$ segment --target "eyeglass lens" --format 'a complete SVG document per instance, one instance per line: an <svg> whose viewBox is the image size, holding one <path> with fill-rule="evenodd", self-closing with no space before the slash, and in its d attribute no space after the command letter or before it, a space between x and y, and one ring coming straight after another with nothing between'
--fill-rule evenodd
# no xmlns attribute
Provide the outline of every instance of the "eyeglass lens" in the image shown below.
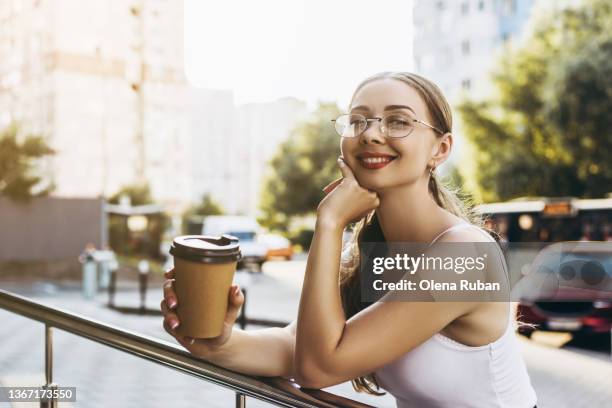
<svg viewBox="0 0 612 408"><path fill-rule="evenodd" d="M394 138L404 137L410 134L414 128L415 119L412 115L405 113L393 113L384 116L380 122L381 130L386 136ZM355 137L364 132L368 125L368 121L363 115L357 114L345 114L337 118L335 122L335 128L338 134L343 137Z"/></svg>

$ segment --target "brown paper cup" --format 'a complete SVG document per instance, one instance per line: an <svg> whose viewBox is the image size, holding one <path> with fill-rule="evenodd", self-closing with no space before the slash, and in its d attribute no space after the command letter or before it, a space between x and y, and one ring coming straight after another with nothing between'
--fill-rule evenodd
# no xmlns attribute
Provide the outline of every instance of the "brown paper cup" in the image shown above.
<svg viewBox="0 0 612 408"><path fill-rule="evenodd" d="M180 323L176 330L179 334L196 338L209 338L216 337L222 334L224 321L228 306L228 297L237 262L221 263L200 263L190 261L174 256L175 272L175 289L178 301L178 305L176 310Z"/></svg>

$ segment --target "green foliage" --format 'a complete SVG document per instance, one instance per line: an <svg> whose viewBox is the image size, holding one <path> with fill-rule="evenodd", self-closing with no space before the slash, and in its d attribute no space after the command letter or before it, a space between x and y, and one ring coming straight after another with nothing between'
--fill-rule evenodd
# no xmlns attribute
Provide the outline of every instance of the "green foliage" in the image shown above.
<svg viewBox="0 0 612 408"><path fill-rule="evenodd" d="M13 123L0 132L0 195L5 195L12 199L19 201L28 201L31 197L48 195L55 187L52 183L44 189L36 188L42 180L41 176L36 173L35 161L55 153L41 136L33 135L28 135L20 142L19 137L19 128L17 124ZM40 190L35 192L32 190Z"/></svg>
<svg viewBox="0 0 612 408"><path fill-rule="evenodd" d="M575 166L576 175L582 184L585 194L591 196L602 196L606 193L612 191L612 167L610 163L612 156L612 78L612 34L610 37L597 40L587 45L568 61L566 69L560 73L552 96L557 100L555 109L550 111L548 116L555 127L564 133L564 145L572 155Z"/></svg>
<svg viewBox="0 0 612 408"><path fill-rule="evenodd" d="M281 144L278 151L269 162L271 173L264 183L260 206L264 215L258 220L261 224L271 229L286 231L292 216L302 215L313 212L317 207L324 195L322 188L341 175L337 166L337 158L340 153L340 138L335 132L330 120L338 116L340 111L335 103L320 104L310 119L298 125L292 132L288 140Z"/></svg>
<svg viewBox="0 0 612 408"><path fill-rule="evenodd" d="M111 196L108 200L109 203L118 204L121 197L125 195L130 198L131 205L135 206L138 205L150 204L154 202L151 193L150 188L148 184L133 184L131 185L127 185L122 187L118 192Z"/></svg>
<svg viewBox="0 0 612 408"><path fill-rule="evenodd" d="M209 215L223 215L225 212L222 206L211 197L210 193L204 193L200 202L194 206L190 207L183 215L182 220L183 232L186 234L200 234L202 230L202 218Z"/></svg>
<svg viewBox="0 0 612 408"><path fill-rule="evenodd" d="M459 107L466 134L479 152L475 155L477 181L480 187L479 195L486 201L506 200L522 196L566 196L598 197L611 190L612 174L608 163L612 146L610 109L612 105L612 5L606 0L592 0L575 9L564 9L541 17L533 34L520 49L506 53L493 76L493 83L498 93L480 101L464 100Z"/></svg>
<svg viewBox="0 0 612 408"><path fill-rule="evenodd" d="M298 246L304 251L308 251L314 235L314 230L306 227L302 227L298 229L291 232L288 237L293 244Z"/></svg>

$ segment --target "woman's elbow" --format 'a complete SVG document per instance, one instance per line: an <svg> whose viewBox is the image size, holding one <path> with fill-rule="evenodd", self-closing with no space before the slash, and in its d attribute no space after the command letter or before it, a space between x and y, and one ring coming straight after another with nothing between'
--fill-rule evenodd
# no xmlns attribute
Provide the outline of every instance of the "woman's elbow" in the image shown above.
<svg viewBox="0 0 612 408"><path fill-rule="evenodd" d="M294 378L297 383L301 386L307 388L322 388L319 383L320 377L320 372L313 362L302 359L296 358L294 362Z"/></svg>
<svg viewBox="0 0 612 408"><path fill-rule="evenodd" d="M313 364L299 364L295 367L294 376L294 380L301 386L305 388L320 389L332 386L342 382L343 381L335 381L333 376Z"/></svg>
<svg viewBox="0 0 612 408"><path fill-rule="evenodd" d="M330 358L323 358L312 350L306 348L300 347L297 343L293 359L294 377L297 383L306 388L320 389L344 382L335 371L335 363Z"/></svg>
<svg viewBox="0 0 612 408"><path fill-rule="evenodd" d="M310 374L306 375L302 373L295 375L294 381L298 384L303 388L316 389L320 389L325 388L332 385L321 381L319 377L310 375Z"/></svg>

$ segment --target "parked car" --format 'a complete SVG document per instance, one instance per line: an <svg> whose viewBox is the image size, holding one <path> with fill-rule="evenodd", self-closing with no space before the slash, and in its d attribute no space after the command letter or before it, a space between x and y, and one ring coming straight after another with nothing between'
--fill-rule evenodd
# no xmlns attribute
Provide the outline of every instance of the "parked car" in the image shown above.
<svg viewBox="0 0 612 408"><path fill-rule="evenodd" d="M247 216L240 216L218 215L218 216L206 216L203 221L202 234L207 235L214 235L229 234L238 237L242 258L238 263L238 269L254 269L260 272L267 255L267 246L257 241L257 237L262 231L255 218Z"/></svg>
<svg viewBox="0 0 612 408"><path fill-rule="evenodd" d="M521 299L517 312L520 321L533 325L534 327L523 325L519 327L519 333L529 338L535 330L570 332L577 336L601 333L609 333L612 328L612 249L609 242L563 242L554 244L542 251L534 263L521 291Z"/></svg>
<svg viewBox="0 0 612 408"><path fill-rule="evenodd" d="M293 256L293 248L291 242L286 238L280 235L276 234L260 234L257 239L257 241L263 244L267 247L266 260L269 260L273 258L283 258L287 260L291 260Z"/></svg>

